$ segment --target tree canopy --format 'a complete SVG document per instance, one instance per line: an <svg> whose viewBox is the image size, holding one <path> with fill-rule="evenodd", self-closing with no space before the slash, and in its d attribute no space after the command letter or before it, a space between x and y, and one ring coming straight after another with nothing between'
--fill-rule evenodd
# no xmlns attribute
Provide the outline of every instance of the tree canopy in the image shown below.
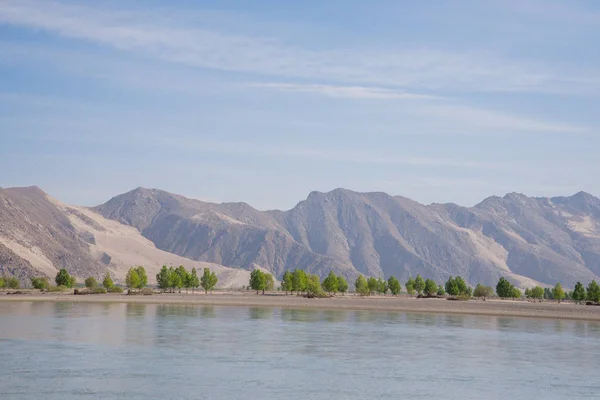
<svg viewBox="0 0 600 400"><path fill-rule="evenodd" d="M334 272L330 271L327 277L323 280L322 287L325 291L331 294L335 294L338 290L338 279Z"/></svg>
<svg viewBox="0 0 600 400"><path fill-rule="evenodd" d="M427 279L425 282L424 293L427 296L432 296L436 295L438 290L438 286L436 282L431 279Z"/></svg>
<svg viewBox="0 0 600 400"><path fill-rule="evenodd" d="M592 302L596 302L596 303L600 302L600 287L596 281L592 280L593 281L588 284L587 291L587 300Z"/></svg>
<svg viewBox="0 0 600 400"><path fill-rule="evenodd" d="M514 287L508 280L503 277L501 277L498 282L496 286L496 292L500 298L512 298L515 293L514 292Z"/></svg>
<svg viewBox="0 0 600 400"><path fill-rule="evenodd" d="M49 281L47 277L32 277L31 280L32 287L35 289L42 290L46 290L50 287Z"/></svg>
<svg viewBox="0 0 600 400"><path fill-rule="evenodd" d="M586 290L581 282L577 282L573 291L572 295L572 299L575 301L580 303L586 300L587 294L586 295Z"/></svg>
<svg viewBox="0 0 600 400"><path fill-rule="evenodd" d="M359 275L356 280L355 283L355 288L357 293L364 296L370 294L370 289L368 285L367 281L363 275Z"/></svg>
<svg viewBox="0 0 600 400"><path fill-rule="evenodd" d="M349 286L345 278L346 277L340 276L337 277L338 283L338 291L341 293L346 293L348 290L348 286Z"/></svg>
<svg viewBox="0 0 600 400"><path fill-rule="evenodd" d="M259 291L263 291L263 295L266 289L267 285L267 280L266 276L263 272L258 269L254 269L251 273L250 277L250 281L249 284L251 288L252 289L257 291L258 295Z"/></svg>
<svg viewBox="0 0 600 400"><path fill-rule="evenodd" d="M489 286L481 285L483 284L478 284L475 289L473 295L476 297L484 298L484 300L488 297L493 296L494 292L493 288Z"/></svg>
<svg viewBox="0 0 600 400"><path fill-rule="evenodd" d="M282 280L281 286L282 290L286 292L287 295L287 293L292 291L293 287L293 279L292 274L291 272L286 270L283 275Z"/></svg>
<svg viewBox="0 0 600 400"><path fill-rule="evenodd" d="M392 295L396 296L400 293L401 287L400 283L396 277L392 276L388 279L388 285L389 289L392 294Z"/></svg>
<svg viewBox="0 0 600 400"><path fill-rule="evenodd" d="M202 277L200 279L200 284L205 291L205 293L207 293L213 289L216 285L218 281L218 279L216 275L216 273L211 271L210 268L204 268Z"/></svg>
<svg viewBox="0 0 600 400"><path fill-rule="evenodd" d="M553 289L552 292L554 299L558 301L560 303L565 297L565 293L560 283L557 283Z"/></svg>
<svg viewBox="0 0 600 400"><path fill-rule="evenodd" d="M425 282L423 278L418 274L414 281L414 288L419 295L422 294L422 293L425 288Z"/></svg>
<svg viewBox="0 0 600 400"><path fill-rule="evenodd" d="M98 283L95 277L89 277L85 279L84 283L87 288L91 289L95 289L98 285Z"/></svg>
<svg viewBox="0 0 600 400"><path fill-rule="evenodd" d="M410 276L405 285L405 287L406 289L408 294L413 295L415 291L415 280L411 277Z"/></svg>
<svg viewBox="0 0 600 400"><path fill-rule="evenodd" d="M68 288L72 288L75 284L75 278L70 275L67 271L67 270L63 268L64 269L60 269L55 278L55 281L56 285L60 286L64 286Z"/></svg>
<svg viewBox="0 0 600 400"><path fill-rule="evenodd" d="M102 286L108 290L112 288L114 285L114 283L109 272L106 272L104 279L103 278Z"/></svg>
<svg viewBox="0 0 600 400"><path fill-rule="evenodd" d="M307 276L304 270L300 269L296 269L293 271L292 278L292 291L299 292L297 293L306 291L307 283Z"/></svg>

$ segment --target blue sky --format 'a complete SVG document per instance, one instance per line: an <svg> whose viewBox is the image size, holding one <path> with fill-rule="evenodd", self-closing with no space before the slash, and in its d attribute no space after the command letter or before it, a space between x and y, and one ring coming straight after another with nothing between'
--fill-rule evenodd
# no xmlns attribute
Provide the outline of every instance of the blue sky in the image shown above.
<svg viewBox="0 0 600 400"><path fill-rule="evenodd" d="M313 190L325 191L340 187L361 191L384 191L424 202L452 202L471 206L486 197L514 191L537 196L569 195L581 190L600 195L600 48L600 2L591 0L415 1L190 1L62 1L0 0L0 187L37 185L65 202L92 206L137 186L154 187L209 201L245 201L260 209L289 208Z"/></svg>

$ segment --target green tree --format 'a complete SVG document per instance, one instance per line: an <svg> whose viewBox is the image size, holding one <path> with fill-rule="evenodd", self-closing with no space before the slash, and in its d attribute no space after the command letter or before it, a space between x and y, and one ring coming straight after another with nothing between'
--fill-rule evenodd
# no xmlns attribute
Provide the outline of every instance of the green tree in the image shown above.
<svg viewBox="0 0 600 400"><path fill-rule="evenodd" d="M517 299L521 298L522 294L520 290L517 288L513 286L512 289L511 297Z"/></svg>
<svg viewBox="0 0 600 400"><path fill-rule="evenodd" d="M379 280L378 278L378 289L377 291L381 294L385 295L389 289L388 282L385 280L380 278Z"/></svg>
<svg viewBox="0 0 600 400"><path fill-rule="evenodd" d="M158 274L156 274L157 287L163 291L164 292L171 288L172 284L172 278L171 273L166 265L163 265L161 269Z"/></svg>
<svg viewBox="0 0 600 400"><path fill-rule="evenodd" d="M142 266L138 266L137 265L136 270L139 280L137 287L140 290L147 286L148 282L148 278L144 267Z"/></svg>
<svg viewBox="0 0 600 400"><path fill-rule="evenodd" d="M444 286L440 285L439 284L437 294L438 296L442 296L445 295L445 290Z"/></svg>
<svg viewBox="0 0 600 400"><path fill-rule="evenodd" d="M454 296L458 296L460 293L457 282L454 277L450 277L446 283L445 284L445 290L449 295Z"/></svg>
<svg viewBox="0 0 600 400"><path fill-rule="evenodd" d="M388 279L388 285L389 289L392 294L392 295L396 296L400 293L401 287L400 283L396 277L392 276Z"/></svg>
<svg viewBox="0 0 600 400"><path fill-rule="evenodd" d="M306 290L308 295L320 295L322 292L321 284L319 276L314 274L309 274L307 277L307 285Z"/></svg>
<svg viewBox="0 0 600 400"><path fill-rule="evenodd" d="M282 288L286 293L287 296L288 292L291 292L293 288L293 284L292 279L293 281L292 273L289 271L285 271L282 278Z"/></svg>
<svg viewBox="0 0 600 400"><path fill-rule="evenodd" d="M530 294L531 298L537 299L539 300L543 299L544 294L544 290L543 288L539 286L535 286L535 287L531 289Z"/></svg>
<svg viewBox="0 0 600 400"><path fill-rule="evenodd" d="M55 282L57 286L64 286L68 288L72 288L73 287L75 282L73 278L69 274L65 268L59 270L58 274L56 275Z"/></svg>
<svg viewBox="0 0 600 400"><path fill-rule="evenodd" d="M141 279L138 273L137 268L132 267L128 270L125 281L127 286L131 289L133 289L138 288L141 284Z"/></svg>
<svg viewBox="0 0 600 400"><path fill-rule="evenodd" d="M338 281L337 277L333 271L330 271L330 272L327 277L323 280L322 289L331 294L335 294L338 290Z"/></svg>
<svg viewBox="0 0 600 400"><path fill-rule="evenodd" d="M410 276L405 285L406 290L409 295L413 295L415 292L415 280L411 277Z"/></svg>
<svg viewBox="0 0 600 400"><path fill-rule="evenodd" d="M418 274L414 282L414 288L419 296L420 296L425 288L425 282L422 277Z"/></svg>
<svg viewBox="0 0 600 400"><path fill-rule="evenodd" d="M338 291L343 294L344 292L345 294L348 290L348 284L345 278L346 277L340 276L337 277L338 281Z"/></svg>
<svg viewBox="0 0 600 400"><path fill-rule="evenodd" d="M438 286L436 282L431 279L427 279L425 282L424 293L427 296L432 296L436 295L438 290Z"/></svg>
<svg viewBox="0 0 600 400"><path fill-rule="evenodd" d="M114 287L114 283L109 272L106 272L106 274L103 280L102 285L102 286L108 290Z"/></svg>
<svg viewBox="0 0 600 400"><path fill-rule="evenodd" d="M592 302L596 302L596 303L600 302L600 287L595 280L591 280L593 281L588 284L587 291L587 300Z"/></svg>
<svg viewBox="0 0 600 400"><path fill-rule="evenodd" d="M97 280L93 277L87 277L84 282L86 287L90 289L95 289L98 285L98 284Z"/></svg>
<svg viewBox="0 0 600 400"><path fill-rule="evenodd" d="M189 284L192 289L192 293L194 293L194 290L200 287L200 280L197 274L197 272L196 267L192 268L191 272L188 277L189 280Z"/></svg>
<svg viewBox="0 0 600 400"><path fill-rule="evenodd" d="M560 283L557 283L553 289L552 292L554 299L558 301L559 304L564 298L565 296L565 293Z"/></svg>
<svg viewBox="0 0 600 400"><path fill-rule="evenodd" d="M177 280L177 286L179 293L181 293L181 289L185 286L188 280L188 273L184 266L180 265L179 267L175 269L175 273L180 277Z"/></svg>
<svg viewBox="0 0 600 400"><path fill-rule="evenodd" d="M493 288L489 286L481 285L483 284L478 284L475 289L474 292L474 296L476 297L483 298L484 300L488 297L493 296L494 292Z"/></svg>
<svg viewBox="0 0 600 400"><path fill-rule="evenodd" d="M527 288L526 287L524 294L526 298L531 298L532 296L531 289Z"/></svg>
<svg viewBox="0 0 600 400"><path fill-rule="evenodd" d="M170 286L172 294L173 293L174 293L176 288L179 288L183 286L183 283L181 275L176 271L178 270L172 267L169 267L170 280L171 286Z"/></svg>
<svg viewBox="0 0 600 400"><path fill-rule="evenodd" d="M262 289L264 295L264 290L266 289L267 283L267 279L264 273L258 269L254 269L251 273L250 277L250 281L249 284L251 288L252 289L257 291L257 295Z"/></svg>
<svg viewBox="0 0 600 400"><path fill-rule="evenodd" d="M6 279L4 277L0 277L0 289L2 289L6 287Z"/></svg>
<svg viewBox="0 0 600 400"><path fill-rule="evenodd" d="M307 276L305 271L300 269L295 269L293 272L292 279L292 283L293 291L297 292L298 293L303 292L306 290L307 286Z"/></svg>
<svg viewBox="0 0 600 400"><path fill-rule="evenodd" d="M367 281L363 275L359 275L356 280L355 283L356 292L361 295L365 296L370 294L370 289Z"/></svg>
<svg viewBox="0 0 600 400"><path fill-rule="evenodd" d="M586 291L584 287L581 283L582 282L577 282L573 291L572 295L572 299L577 302L581 303L586 300Z"/></svg>
<svg viewBox="0 0 600 400"><path fill-rule="evenodd" d="M497 286L496 287L496 293L497 293L499 297L504 299L514 297L513 285L507 280L503 277L501 277L498 282Z"/></svg>
<svg viewBox="0 0 600 400"><path fill-rule="evenodd" d="M275 288L275 280L272 274L268 273L265 273L266 281L266 291L273 291Z"/></svg>
<svg viewBox="0 0 600 400"><path fill-rule="evenodd" d="M36 289L43 291L48 289L50 285L47 277L34 277L32 278L31 279L31 283L33 288Z"/></svg>
<svg viewBox="0 0 600 400"><path fill-rule="evenodd" d="M367 281L367 285L369 290L369 294L372 294L378 291L378 287L379 287L377 279L373 277L369 277Z"/></svg>
<svg viewBox="0 0 600 400"><path fill-rule="evenodd" d="M218 279L216 275L216 273L211 271L210 268L204 268L203 272L203 276L200 279L200 284L203 288L205 291L205 293L207 293L213 289L216 285L218 281ZM266 283L266 278L265 281Z"/></svg>

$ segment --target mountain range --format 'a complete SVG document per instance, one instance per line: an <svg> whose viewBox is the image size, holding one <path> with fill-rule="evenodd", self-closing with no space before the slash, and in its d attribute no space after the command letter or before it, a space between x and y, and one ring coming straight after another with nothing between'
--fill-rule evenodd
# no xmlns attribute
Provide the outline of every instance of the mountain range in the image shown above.
<svg viewBox="0 0 600 400"><path fill-rule="evenodd" d="M108 269L120 280L129 266L141 264L154 271L162 264L197 266L210 265L221 274L223 286L246 285L249 271L258 267L271 272L279 279L285 270L301 268L324 277L331 270L352 280L360 274L379 277L394 275L402 281L418 274L442 282L452 275L461 275L471 284L494 284L502 275L521 287L537 284L548 286L560 282L566 287L600 278L600 199L582 191L570 197L534 198L515 193L500 197L490 197L473 207L463 207L453 204L424 205L407 198L380 193L359 193L339 188L327 193L313 192L289 211L259 211L244 203L208 203L159 190L139 188L117 196L97 207L89 208L66 205L52 198L36 187L0 189L0 273L27 276L38 273L54 276L58 267L68 267L76 276L101 275Z"/></svg>

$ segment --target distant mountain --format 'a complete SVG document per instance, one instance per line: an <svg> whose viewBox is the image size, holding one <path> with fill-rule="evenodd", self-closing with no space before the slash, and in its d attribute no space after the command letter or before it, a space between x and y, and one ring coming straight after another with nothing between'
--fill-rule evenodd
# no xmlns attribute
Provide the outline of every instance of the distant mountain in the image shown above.
<svg viewBox="0 0 600 400"><path fill-rule="evenodd" d="M381 193L358 193L341 188L327 193L314 192L289 211L259 211L244 203L213 204L190 199L159 190L138 188L92 209L105 217L134 227L160 249L191 259L215 263L248 270L259 266L271 271L279 278L284 271L299 267L322 276L333 270L352 279L358 275L385 276L394 275L404 280L419 273L442 282L452 275L461 275L471 283L493 284L502 275L521 285L543 284L552 285L558 281L571 288L577 280L587 282L600 276L600 200L582 191L571 197L531 198L514 192L503 197L491 197L471 208L448 204L423 205L409 199Z"/></svg>
<svg viewBox="0 0 600 400"><path fill-rule="evenodd" d="M176 266L185 265L188 269L209 267L216 271L220 279L219 287L246 285L250 274L239 269L226 268L220 265L195 261L157 249L153 243L142 236L137 229L105 218L87 208L66 205L49 196L37 187L22 188L0 189L0 276L7 275L17 276L24 282L28 277L43 275L54 278L59 268L66 268L81 281L86 277L93 276L99 279L109 270L117 281L123 281L127 270L132 266L143 265L147 270L150 282L154 282L157 271L163 264Z"/></svg>

